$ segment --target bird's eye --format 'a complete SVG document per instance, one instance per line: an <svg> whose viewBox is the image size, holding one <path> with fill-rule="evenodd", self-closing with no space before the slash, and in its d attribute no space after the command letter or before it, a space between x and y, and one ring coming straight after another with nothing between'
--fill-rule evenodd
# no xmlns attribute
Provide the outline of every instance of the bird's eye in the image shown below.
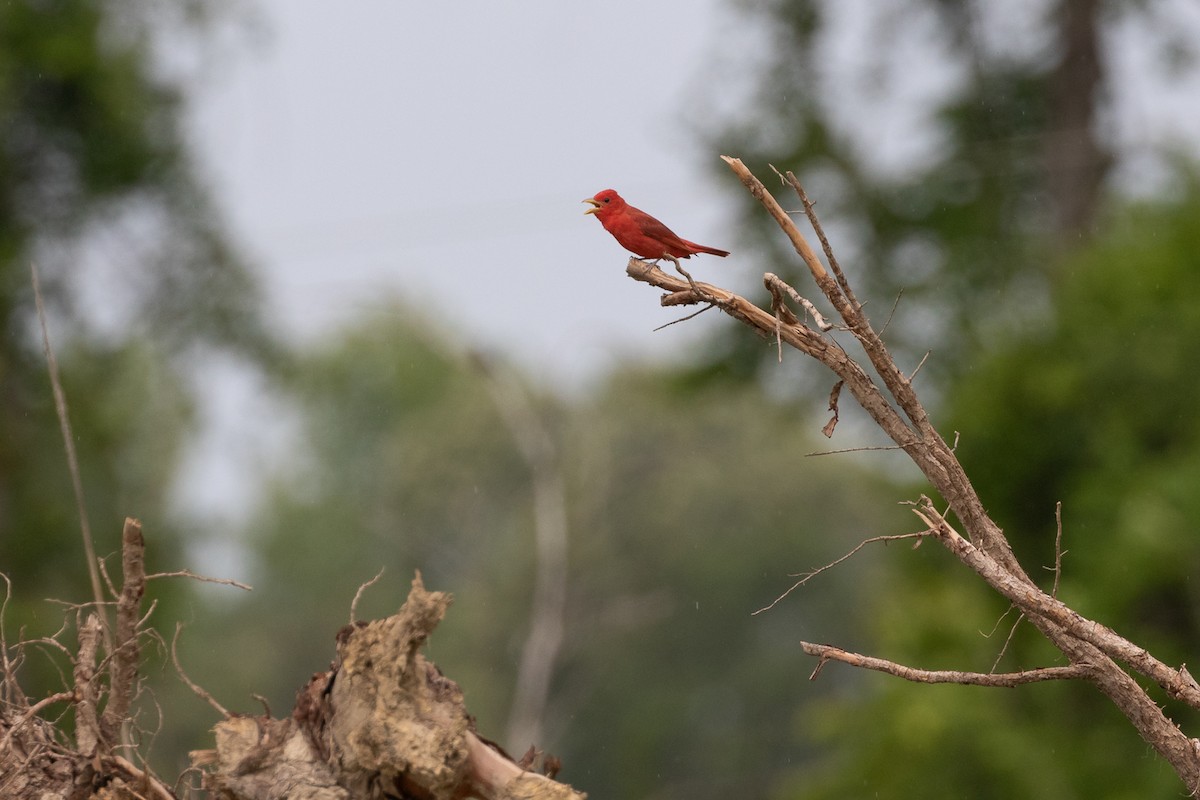
<svg viewBox="0 0 1200 800"><path fill-rule="evenodd" d="M611 202L611 198L604 198L603 203L607 204Z"/></svg>

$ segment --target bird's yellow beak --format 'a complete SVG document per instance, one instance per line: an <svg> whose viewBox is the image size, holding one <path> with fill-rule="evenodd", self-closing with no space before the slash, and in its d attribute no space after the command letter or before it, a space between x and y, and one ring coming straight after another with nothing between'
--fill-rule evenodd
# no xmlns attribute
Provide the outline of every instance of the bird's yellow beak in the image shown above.
<svg viewBox="0 0 1200 800"><path fill-rule="evenodd" d="M585 198L582 202L590 204L592 206L584 211L585 215L597 213L603 205L601 203L593 198Z"/></svg>

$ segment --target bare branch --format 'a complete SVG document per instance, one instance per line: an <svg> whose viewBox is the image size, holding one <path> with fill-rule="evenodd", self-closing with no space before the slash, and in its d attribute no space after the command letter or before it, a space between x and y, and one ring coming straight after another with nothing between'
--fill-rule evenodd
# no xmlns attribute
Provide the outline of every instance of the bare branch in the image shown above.
<svg viewBox="0 0 1200 800"><path fill-rule="evenodd" d="M656 332L676 324L690 320L715 307L715 304L709 304L694 312L686 316L663 324L651 330L652 332Z"/></svg>
<svg viewBox="0 0 1200 800"><path fill-rule="evenodd" d="M111 755L104 759L107 763L115 767L132 781L137 783L139 787L149 791L151 796L160 800L175 800L175 796L169 787L147 770L141 769L128 760L118 755Z"/></svg>
<svg viewBox="0 0 1200 800"><path fill-rule="evenodd" d="M171 646L171 654L173 663L180 678L197 696L206 702L212 707L224 718L229 718L230 714L210 693L192 681L183 669L177 656L177 642L183 627L182 623L177 623Z"/></svg>
<svg viewBox="0 0 1200 800"><path fill-rule="evenodd" d="M828 278L828 274L817 256L785 210L778 203L766 188L744 165L739 159L721 156L742 181L753 196L761 202L791 241L793 246L819 284Z"/></svg>
<svg viewBox="0 0 1200 800"><path fill-rule="evenodd" d="M912 533L871 537L861 542L850 551L832 562L799 576L800 579L769 604L753 612L750 616L755 616L773 608L794 591L805 584L814 577L844 562L872 543L896 541L916 538L918 545L921 538L932 534L929 530Z"/></svg>
<svg viewBox="0 0 1200 800"><path fill-rule="evenodd" d="M862 307L855 296L847 279L841 268L819 220L815 212L815 205L809 198L793 173L789 171L781 178L794 189L803 204L805 212L816 234L836 279L838 285L850 304L857 312L861 313ZM778 176L778 170L772 167Z"/></svg>
<svg viewBox="0 0 1200 800"><path fill-rule="evenodd" d="M822 314L818 311L813 303L799 294L796 290L773 273L765 273L763 282L782 305L781 294L787 294L793 301L802 306L813 319L819 329L824 332L833 329L834 325L826 321Z"/></svg>
<svg viewBox="0 0 1200 800"><path fill-rule="evenodd" d="M146 581L163 578L173 578L180 577L208 583L230 586L247 591L252 591L253 587L241 582L230 579L211 577L195 573L189 570L184 569L170 572L165 572L150 574L146 576Z"/></svg>
<svg viewBox="0 0 1200 800"><path fill-rule="evenodd" d="M827 645L802 642L801 645L807 655L818 657L820 661L809 679L815 680L825 661L837 661L857 667L886 673L913 682L934 684L941 683L1010 688L1025 684L1055 680L1068 680L1088 677L1088 669L1082 665L1043 668L1012 673L984 673L957 671L934 671L913 668L883 659L858 654Z"/></svg>

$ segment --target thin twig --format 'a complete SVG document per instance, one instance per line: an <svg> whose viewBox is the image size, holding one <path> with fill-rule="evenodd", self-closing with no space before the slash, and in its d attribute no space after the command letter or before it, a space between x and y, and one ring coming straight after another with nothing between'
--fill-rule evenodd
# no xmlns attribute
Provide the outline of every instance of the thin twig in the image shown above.
<svg viewBox="0 0 1200 800"><path fill-rule="evenodd" d="M821 451L816 451L804 454L804 457L815 457L851 453L875 451L889 451L902 450L903 448L898 445L891 445L887 446L866 446L833 450Z"/></svg>
<svg viewBox="0 0 1200 800"><path fill-rule="evenodd" d="M107 588L110 596L117 597L119 593L107 570L106 562L108 555L98 559L98 568L105 587Z"/></svg>
<svg viewBox="0 0 1200 800"><path fill-rule="evenodd" d="M353 598L350 610L350 618L349 623L351 626L355 625L358 619L357 614L357 607L361 597L367 588L376 584L384 574L385 568L381 567L379 571L373 578L359 586Z"/></svg>
<svg viewBox="0 0 1200 800"><path fill-rule="evenodd" d="M652 329L652 332L656 332L664 329L667 327L690 320L715 307L715 304L710 303L702 308L682 318L670 321Z"/></svg>
<svg viewBox="0 0 1200 800"><path fill-rule="evenodd" d="M269 703L266 697L257 693L252 693L251 697L262 704L264 711L264 715L267 719L271 717L271 711Z"/></svg>
<svg viewBox="0 0 1200 800"><path fill-rule="evenodd" d="M106 758L107 761L121 770L132 780L141 782L143 786L149 789L154 797L160 800L175 800L175 796L163 782L147 770L141 769L128 760L118 755L111 755Z"/></svg>
<svg viewBox="0 0 1200 800"><path fill-rule="evenodd" d="M914 370L908 377L910 382L914 379L921 369L931 353L931 350L927 350Z"/></svg>
<svg viewBox="0 0 1200 800"><path fill-rule="evenodd" d="M1024 612L1020 612L1010 628L1008 634L993 663L991 670L994 673L1004 656L1014 637L1017 629L1021 622L1026 618ZM1002 617L1007 615L1008 611ZM1008 609L1012 610L1013 606Z"/></svg>
<svg viewBox="0 0 1200 800"><path fill-rule="evenodd" d="M1000 625L1010 612L1014 610L1016 606L1010 605L997 619L992 629L986 633L980 632L980 633L985 639L989 639L993 637L1000 626Z"/></svg>
<svg viewBox="0 0 1200 800"><path fill-rule="evenodd" d="M180 577L208 583L230 586L247 591L253 591L253 587L247 584L231 579L211 577L195 573L185 569L176 571L150 574L146 576L146 581L162 578L173 578Z"/></svg>
<svg viewBox="0 0 1200 800"><path fill-rule="evenodd" d="M103 596L98 569L94 541L90 527L84 498L81 475L70 422L66 397L59 376L58 365L50 340L43 298L41 291L38 270L35 264L31 262L31 280L51 385L75 500L86 560L94 598L101 621L105 646L111 653L112 641L108 626L107 617L103 612Z"/></svg>
<svg viewBox="0 0 1200 800"><path fill-rule="evenodd" d="M862 307L855 296L846 277L841 268L815 211L815 204L810 200L794 173L788 171L782 178L794 189L804 205L805 212L819 240L839 287L853 308L857 311L861 311Z"/></svg>
<svg viewBox="0 0 1200 800"><path fill-rule="evenodd" d="M806 583L814 577L846 561L869 544L880 542L887 542L908 539L919 539L931 534L928 530L912 533L871 537L861 542L850 551L836 560L802 575L794 576L801 578L768 605L753 612L751 616L757 615L771 609L798 588Z"/></svg>
<svg viewBox="0 0 1200 800"><path fill-rule="evenodd" d="M1061 577L1062 559L1064 552L1061 547L1063 531L1062 520L1062 502L1057 500L1055 510L1056 529L1055 552L1054 579L1052 589L1051 596L1057 598Z"/></svg>
<svg viewBox="0 0 1200 800"><path fill-rule="evenodd" d="M892 306L886 319L879 332L880 338L885 334L893 319L904 291L902 287L897 293Z"/></svg>
<svg viewBox="0 0 1200 800"><path fill-rule="evenodd" d="M200 698L204 700L224 718L228 719L230 714L210 693L191 680L181 666L177 653L177 642L183 627L182 623L177 623L171 646L171 656L178 675L185 684Z"/></svg>

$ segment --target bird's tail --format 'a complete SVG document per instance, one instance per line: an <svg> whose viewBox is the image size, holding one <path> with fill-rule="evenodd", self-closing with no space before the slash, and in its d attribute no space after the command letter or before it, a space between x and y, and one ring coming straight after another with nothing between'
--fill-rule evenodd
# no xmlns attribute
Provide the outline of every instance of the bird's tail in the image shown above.
<svg viewBox="0 0 1200 800"><path fill-rule="evenodd" d="M693 242L688 242L686 243L698 253L704 253L714 255L714 256L725 257L729 255L729 251L719 249L701 245Z"/></svg>

